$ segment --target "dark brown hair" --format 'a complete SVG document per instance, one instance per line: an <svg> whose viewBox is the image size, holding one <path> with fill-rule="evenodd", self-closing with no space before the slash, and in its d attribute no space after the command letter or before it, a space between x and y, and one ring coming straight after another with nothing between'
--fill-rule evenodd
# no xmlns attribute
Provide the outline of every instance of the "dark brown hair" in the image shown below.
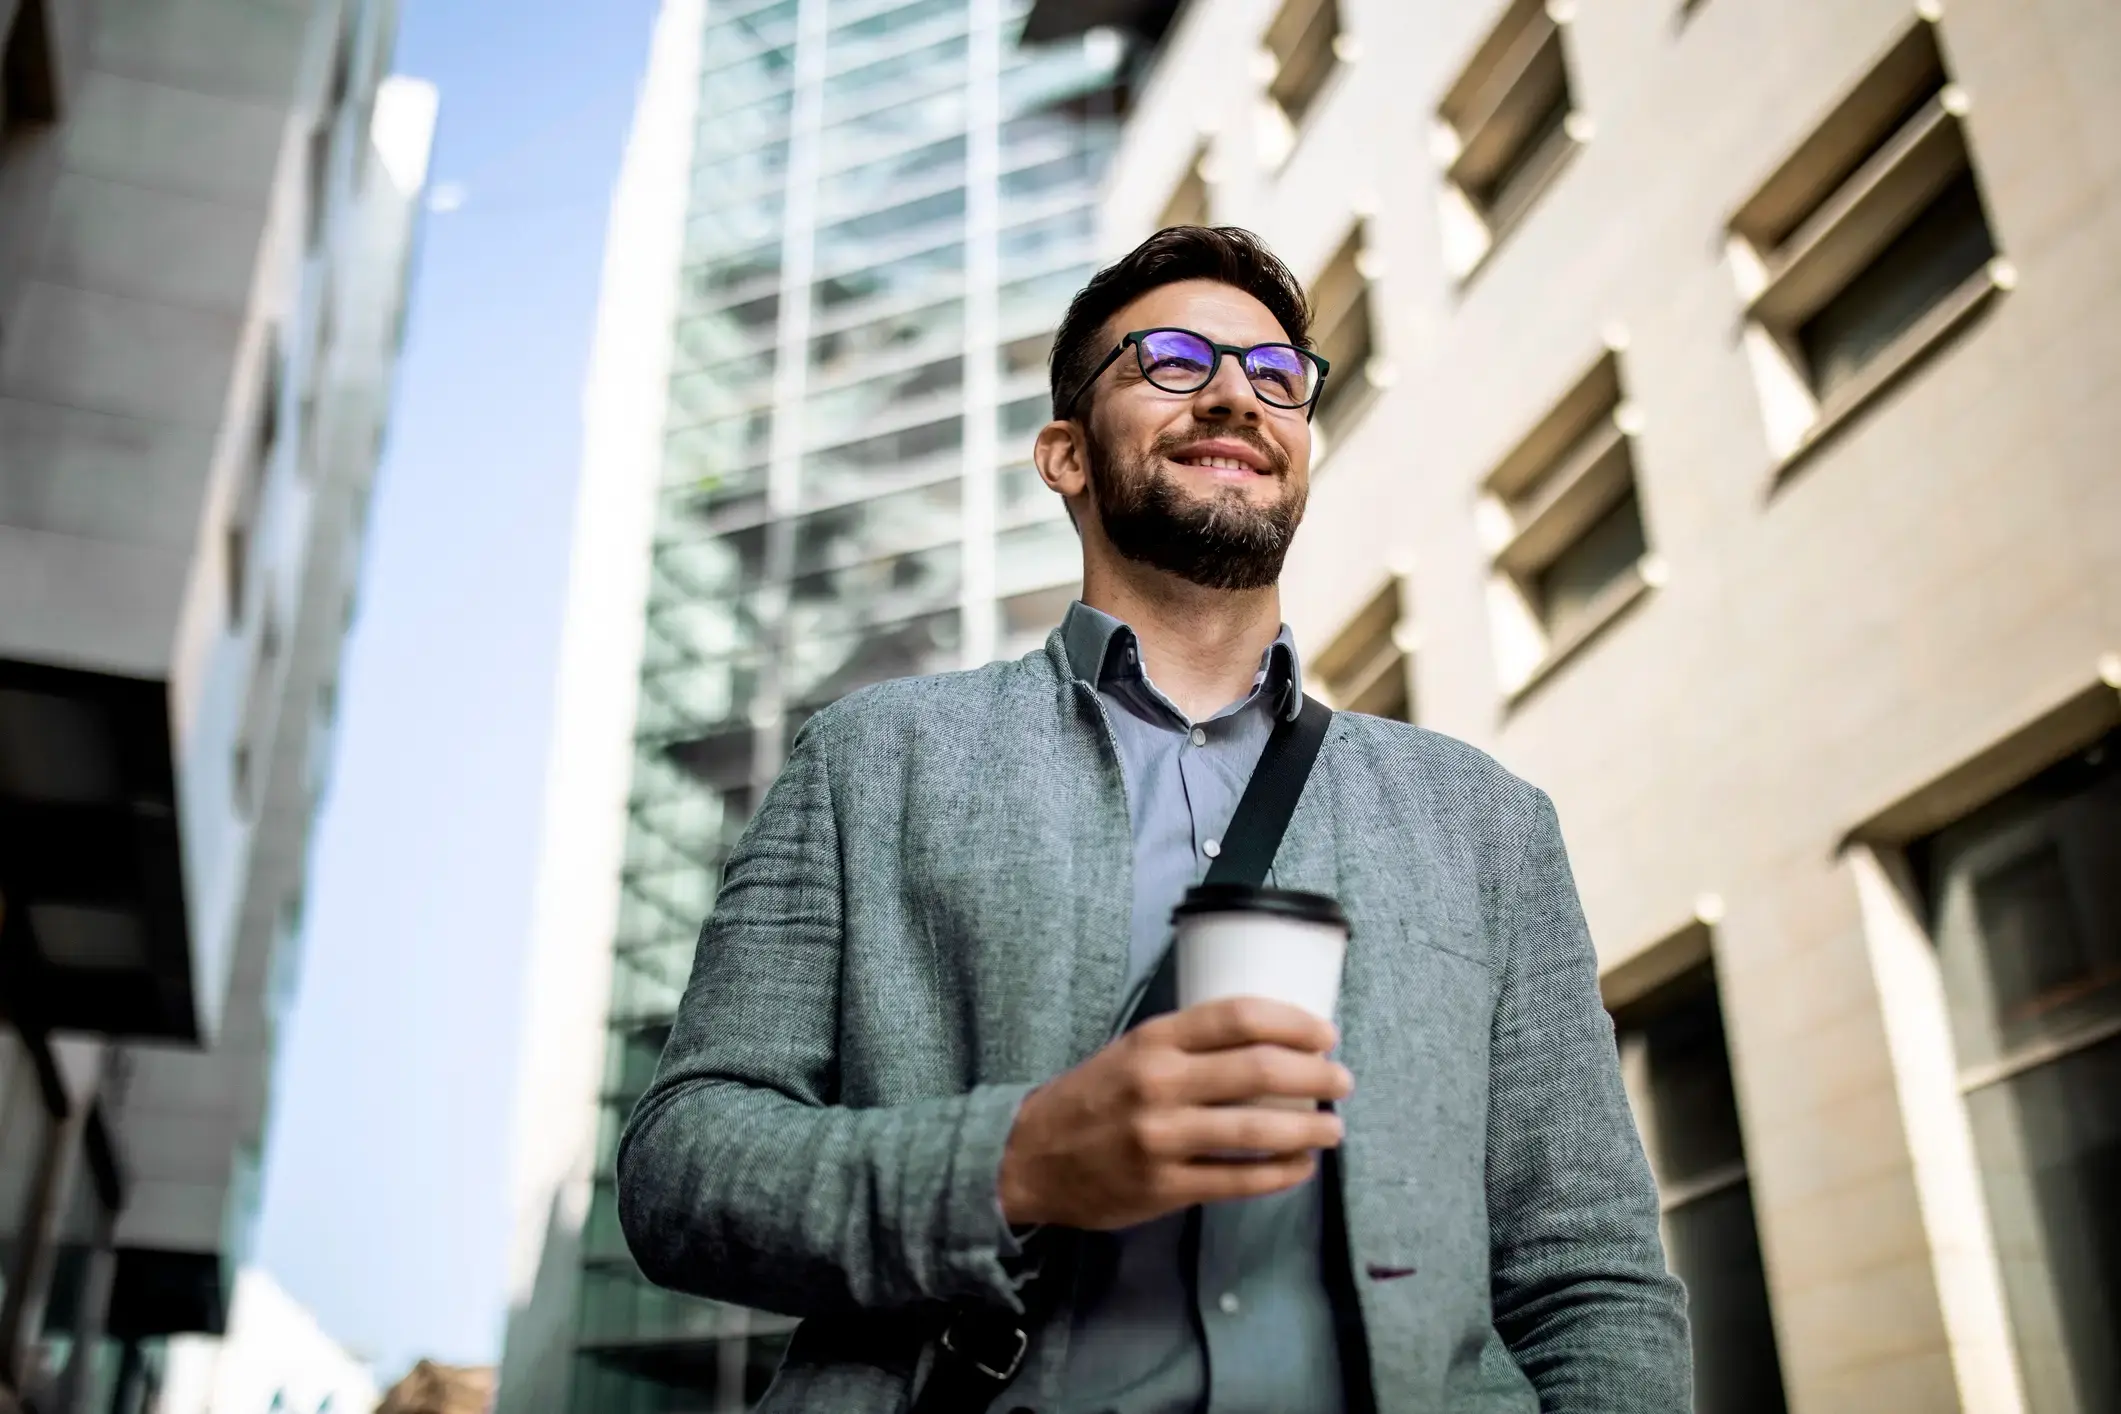
<svg viewBox="0 0 2121 1414"><path fill-rule="evenodd" d="M1255 297L1273 314L1295 346L1309 348L1310 309L1301 283L1253 232L1237 227L1173 226L1158 231L1117 262L1099 271L1073 299L1055 337L1050 360L1050 385L1054 419L1069 416L1066 402L1110 351L1107 323L1122 309L1149 291L1184 280L1207 279L1230 285Z"/></svg>

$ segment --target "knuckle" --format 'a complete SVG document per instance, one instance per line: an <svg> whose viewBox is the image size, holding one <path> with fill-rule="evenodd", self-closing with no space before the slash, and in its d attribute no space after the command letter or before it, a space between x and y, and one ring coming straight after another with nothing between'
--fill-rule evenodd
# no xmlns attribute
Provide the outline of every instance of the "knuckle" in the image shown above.
<svg viewBox="0 0 2121 1414"><path fill-rule="evenodd" d="M1138 1054L1131 1069L1132 1091L1135 1099L1146 1104L1164 1104L1175 1098L1182 1078L1183 1062L1179 1056L1167 1050L1145 1048Z"/></svg>
<svg viewBox="0 0 2121 1414"><path fill-rule="evenodd" d="M1152 1159L1169 1152L1173 1140L1171 1124L1165 1116L1152 1112L1141 1112L1131 1117L1127 1127L1129 1144L1136 1155Z"/></svg>

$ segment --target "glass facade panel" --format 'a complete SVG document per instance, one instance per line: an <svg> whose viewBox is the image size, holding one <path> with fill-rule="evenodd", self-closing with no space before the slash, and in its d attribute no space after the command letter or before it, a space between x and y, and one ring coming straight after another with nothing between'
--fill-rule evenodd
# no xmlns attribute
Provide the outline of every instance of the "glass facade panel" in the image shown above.
<svg viewBox="0 0 2121 1414"><path fill-rule="evenodd" d="M927 240L944 240L961 233L966 210L967 194L962 186L929 194L829 226L818 232L816 252L820 269L838 269L871 258L879 247L900 244L917 246Z"/></svg>
<svg viewBox="0 0 2121 1414"><path fill-rule="evenodd" d="M805 504L842 501L869 491L882 491L894 484L930 477L955 466L963 436L963 417L953 416L898 429L806 454L802 464L802 494Z"/></svg>
<svg viewBox="0 0 2121 1414"><path fill-rule="evenodd" d="M834 322L862 317L865 306L873 309L938 300L960 295L964 286L964 248L962 242L953 242L894 259L887 263L829 275L813 285L813 308L820 318Z"/></svg>
<svg viewBox="0 0 2121 1414"><path fill-rule="evenodd" d="M997 432L1005 451L1027 450L1036 433L1051 420L1051 396L1042 390L1029 396L1016 399L1001 406L997 413Z"/></svg>
<svg viewBox="0 0 2121 1414"><path fill-rule="evenodd" d="M718 11L713 12L705 37L704 51L711 66L722 55L783 43L793 38L798 18L799 0L776 0L727 16Z"/></svg>
<svg viewBox="0 0 2121 1414"><path fill-rule="evenodd" d="M651 1077L727 857L782 752L812 713L848 691L882 679L960 668L965 657L963 458L965 418L995 419L1019 441L1044 418L1043 364L1051 330L1094 254L1096 186L1114 131L1110 83L1121 54L1109 35L1012 61L1002 90L1015 122L986 137L1001 144L1002 311L1015 341L1001 354L1009 406L965 406L969 6L962 0L828 0L826 32L796 34L797 0L724 16L718 0L707 27L651 579L618 910L595 1193L584 1238L574 1380L566 1405L577 1414L687 1414L760 1396L785 1345L786 1321L744 1312L741 1337L720 1307L654 1290L633 1267L617 1223L612 1172L624 1118ZM1003 598L976 606L979 642L1048 632L1074 592L1076 545L1058 502L1036 484L1004 493ZM816 199L790 204L787 192L795 114L819 121ZM796 505L768 493L775 433L800 428ZM810 288L791 289L782 262L790 210L809 213ZM784 315L808 300L807 346L781 348ZM1026 0L1004 0L1005 31L1020 23ZM819 87L797 100L797 72Z"/></svg>
<svg viewBox="0 0 2121 1414"><path fill-rule="evenodd" d="M963 185L966 167L966 138L961 134L861 163L820 180L818 199L820 218L829 221L849 213L891 206L907 190L929 190Z"/></svg>
<svg viewBox="0 0 2121 1414"><path fill-rule="evenodd" d="M1003 468L998 474L997 502L999 519L1006 526L1034 519L1067 519L1066 507L1063 499L1044 484L1033 465L1024 463Z"/></svg>
<svg viewBox="0 0 2121 1414"><path fill-rule="evenodd" d="M693 264L688 268L684 285L686 312L722 307L742 299L777 293L781 264L781 245L777 239L747 251L718 256L710 261Z"/></svg>
<svg viewBox="0 0 2121 1414"><path fill-rule="evenodd" d="M1033 201L1060 192L1081 190L1103 167L1103 154L1092 149L1074 152L1003 172L1000 179L1000 189L1004 201Z"/></svg>
<svg viewBox="0 0 2121 1414"><path fill-rule="evenodd" d="M968 47L966 38L956 37L938 44L898 54L848 70L827 79L824 94L824 122L829 125L892 100L899 91L926 92L951 84L962 84Z"/></svg>
<svg viewBox="0 0 2121 1414"><path fill-rule="evenodd" d="M721 418L671 434L665 441L669 458L665 473L676 472L679 484L695 486L704 478L715 478L763 463L768 459L773 421L770 408L755 407L736 415Z"/></svg>
<svg viewBox="0 0 2121 1414"><path fill-rule="evenodd" d="M998 241L1003 281L1014 281L1060 263L1076 267L1091 253L1096 236L1096 209L1085 205L1002 231Z"/></svg>
<svg viewBox="0 0 2121 1414"><path fill-rule="evenodd" d="M825 129L820 138L821 162L830 171L879 156L888 151L936 140L965 128L968 112L966 92L961 84L906 97Z"/></svg>
<svg viewBox="0 0 2121 1414"><path fill-rule="evenodd" d="M806 402L803 418L807 441L821 444L844 440L868 427L871 423L913 405L922 405L958 393L963 385L963 357L954 355L947 358L923 363L837 389L812 395Z"/></svg>
<svg viewBox="0 0 2121 1414"><path fill-rule="evenodd" d="M947 541L958 535L962 529L961 482L952 480L806 514L794 522L793 573L799 577L860 564Z"/></svg>
<svg viewBox="0 0 2121 1414"><path fill-rule="evenodd" d="M1094 267L1085 265L1003 285L999 293L999 316L1001 327L1007 335L1028 328L1052 329L1058 315L1094 272Z"/></svg>
<svg viewBox="0 0 2121 1414"><path fill-rule="evenodd" d="M790 142L784 138L746 151L699 163L693 174L693 206L697 209L719 198L723 193L742 193L770 185L786 178Z"/></svg>
<svg viewBox="0 0 2121 1414"><path fill-rule="evenodd" d="M787 91L792 81L795 50L791 43L740 56L707 71L702 82L699 114L703 121L779 96Z"/></svg>
<svg viewBox="0 0 2121 1414"><path fill-rule="evenodd" d="M828 77L867 67L879 59L911 48L926 48L929 42L964 31L970 19L964 0L919 0L912 4L901 5L841 23L833 22L827 48Z"/></svg>
<svg viewBox="0 0 2121 1414"><path fill-rule="evenodd" d="M1005 597L1080 580L1082 566L1080 542L1072 525L1064 516L1059 521L1047 520L1010 529L997 536L996 551L997 594Z"/></svg>
<svg viewBox="0 0 2121 1414"><path fill-rule="evenodd" d="M910 358L924 352L934 355L963 349L965 309L961 300L951 300L921 308L895 313L870 322L824 332L811 339L810 358L813 374L820 379L837 379L886 359Z"/></svg>
<svg viewBox="0 0 2121 1414"><path fill-rule="evenodd" d="M958 612L953 610L860 633L810 639L791 638L786 655L790 705L798 709L826 704L862 686L889 679L949 670L958 665L961 642L961 624Z"/></svg>
<svg viewBox="0 0 2121 1414"><path fill-rule="evenodd" d="M821 571L798 579L790 586L789 632L792 640L840 638L862 628L934 613L958 603L962 548L954 543L841 569Z"/></svg>
<svg viewBox="0 0 2121 1414"><path fill-rule="evenodd" d="M1005 60L1000 88L1003 119L1008 120L1057 107L1063 103L1110 88L1118 77L1125 52L1122 46L1092 32L1080 45L1056 44L1012 52Z"/></svg>

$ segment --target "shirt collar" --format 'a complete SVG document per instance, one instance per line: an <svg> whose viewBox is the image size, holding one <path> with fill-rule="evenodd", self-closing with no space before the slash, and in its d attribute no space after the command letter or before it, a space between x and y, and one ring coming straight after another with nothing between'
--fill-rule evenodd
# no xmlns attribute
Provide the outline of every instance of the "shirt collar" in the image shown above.
<svg viewBox="0 0 2121 1414"><path fill-rule="evenodd" d="M1137 649L1136 633L1125 622L1076 600L1072 602L1060 628L1063 646L1073 676L1099 688L1130 664L1129 653ZM1284 624L1262 657L1254 682L1255 691L1263 687L1275 695L1275 714L1293 720L1301 711L1303 692L1300 661L1290 629Z"/></svg>

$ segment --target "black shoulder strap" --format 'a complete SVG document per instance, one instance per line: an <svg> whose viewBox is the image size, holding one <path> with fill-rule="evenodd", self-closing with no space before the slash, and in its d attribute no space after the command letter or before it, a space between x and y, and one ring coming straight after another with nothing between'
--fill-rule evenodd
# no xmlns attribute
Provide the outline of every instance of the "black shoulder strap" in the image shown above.
<svg viewBox="0 0 2121 1414"><path fill-rule="evenodd" d="M1278 721L1250 778L1204 883L1263 886L1331 722L1332 711L1306 694L1297 717Z"/></svg>
<svg viewBox="0 0 2121 1414"><path fill-rule="evenodd" d="M1263 886L1334 715L1326 706L1306 694L1297 717L1280 719L1270 734L1203 883ZM1176 949L1169 947L1127 1014L1127 1026L1177 1008Z"/></svg>
<svg viewBox="0 0 2121 1414"><path fill-rule="evenodd" d="M1269 736L1204 882L1263 886L1330 725L1332 711L1307 694L1296 717L1280 719ZM969 1305L955 1306L938 1343L934 1367L915 1407L915 1414L974 1414L988 1409L994 1397L1014 1379L1028 1343L1028 1330L1011 1315ZM1176 950L1169 947L1129 1015L1129 1022L1171 1010L1176 1006Z"/></svg>

